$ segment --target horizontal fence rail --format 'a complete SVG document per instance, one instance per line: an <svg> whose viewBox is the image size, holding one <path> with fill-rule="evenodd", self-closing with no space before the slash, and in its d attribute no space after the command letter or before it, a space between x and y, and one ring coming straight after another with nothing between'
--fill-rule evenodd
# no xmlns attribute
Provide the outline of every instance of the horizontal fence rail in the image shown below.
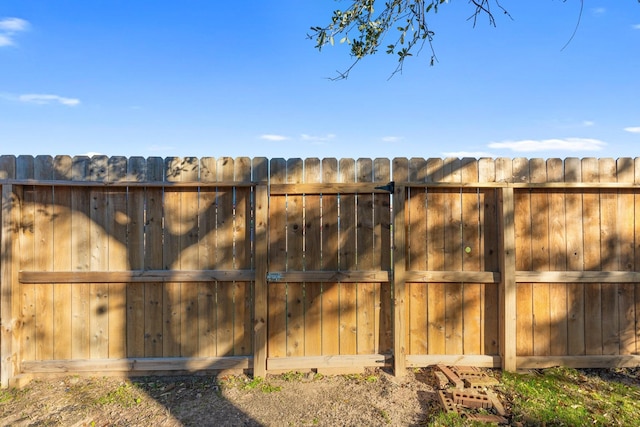
<svg viewBox="0 0 640 427"><path fill-rule="evenodd" d="M408 368L439 364L465 364L510 370L560 365L579 367L637 366L640 362L640 159L423 159L419 158L371 159L159 158L87 156L0 156L2 207L0 214L0 382L3 387L37 376L76 373L137 375L249 369L258 377L270 372L311 369L326 373L353 372L368 367L392 366L398 376Z"/></svg>

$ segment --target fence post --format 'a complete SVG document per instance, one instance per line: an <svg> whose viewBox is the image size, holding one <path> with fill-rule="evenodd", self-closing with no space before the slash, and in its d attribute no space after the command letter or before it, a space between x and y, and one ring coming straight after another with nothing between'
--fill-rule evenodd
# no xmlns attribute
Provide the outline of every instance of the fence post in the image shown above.
<svg viewBox="0 0 640 427"><path fill-rule="evenodd" d="M2 230L0 268L0 326L1 330L0 345L0 384L1 388L7 388L11 379L20 373L20 338L19 334L20 328L20 293L18 287L19 254L18 223L19 204L15 193L13 185L2 185Z"/></svg>
<svg viewBox="0 0 640 427"><path fill-rule="evenodd" d="M256 186L255 207L255 261L254 308L254 323L253 332L254 336L253 355L253 373L254 377L266 377L267 348L267 321L268 317L267 306L267 282L266 278L268 269L268 224L269 212L268 208L269 200L268 187L265 183Z"/></svg>
<svg viewBox="0 0 640 427"><path fill-rule="evenodd" d="M392 283L393 289L393 338L394 372L395 376L404 376L406 371L405 314L405 282L406 262L405 258L406 250L406 238L405 215L404 209L406 201L406 186L402 185L396 185L393 197L393 275Z"/></svg>
<svg viewBox="0 0 640 427"><path fill-rule="evenodd" d="M512 372L517 369L516 350L516 280L515 255L514 188L508 186L500 189L498 213L499 227L499 249L501 280L499 296L500 300L499 306L500 312L500 350L503 370Z"/></svg>

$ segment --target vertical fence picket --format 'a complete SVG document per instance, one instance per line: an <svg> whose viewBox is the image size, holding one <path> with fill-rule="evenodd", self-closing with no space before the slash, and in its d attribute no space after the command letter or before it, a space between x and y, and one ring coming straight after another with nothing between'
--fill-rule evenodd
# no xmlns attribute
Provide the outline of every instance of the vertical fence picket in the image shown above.
<svg viewBox="0 0 640 427"><path fill-rule="evenodd" d="M73 214L71 207L71 188L63 186L56 186L54 191L53 240L54 238L53 267L55 271L72 271L72 265L71 254L72 250L71 231L71 218ZM72 290L72 285L67 283L58 283L53 285L54 289L54 305L53 328L55 332L53 358L57 360L71 359L71 348L72 312L71 308ZM72 160L70 156L56 156L53 160L53 176L54 180L66 181L71 180L72 170Z"/></svg>
<svg viewBox="0 0 640 427"><path fill-rule="evenodd" d="M601 238L600 243L601 269L605 271L612 271L619 270L620 246L622 236L618 232L617 218L618 212L617 191L607 190L600 190L600 232ZM620 343L619 328L618 291L619 285L615 283L606 283L601 286L602 354L607 355L614 355L619 354ZM616 162L611 158L601 158L599 162L599 178L601 182L617 182Z"/></svg>
<svg viewBox="0 0 640 427"><path fill-rule="evenodd" d="M131 269L130 264L127 231L127 191L125 187L106 190L106 215L104 230L108 244L107 261L107 267L109 271L126 271ZM127 342L127 325L126 321L127 283L109 283L108 288L108 302L107 306L108 326L108 358L124 358L127 354L126 348ZM112 157L108 159L107 181L112 182L126 180L128 159L124 157Z"/></svg>
<svg viewBox="0 0 640 427"><path fill-rule="evenodd" d="M214 157L202 157L200 161L200 182L204 185L199 190L198 223L198 269L217 269L216 250L216 188L208 186L217 180L217 163ZM197 351L198 357L210 357L216 355L217 330L217 309L216 302L217 282L194 283L197 292L198 326Z"/></svg>
<svg viewBox="0 0 640 427"><path fill-rule="evenodd" d="M216 262L219 269L233 269L233 254L234 224L233 209L234 199L233 188L228 187L224 188L220 187L217 192L217 218L216 227L217 239ZM217 299L217 356L228 356L233 355L234 349L233 335L234 327L234 282L218 282ZM218 181L230 182L234 180L234 159L227 157L218 158L217 169Z"/></svg>
<svg viewBox="0 0 640 427"><path fill-rule="evenodd" d="M549 269L553 271L567 271L567 240L566 211L566 191L551 191L548 196L548 211L549 225L548 229L549 239ZM568 350L567 283L550 283L549 288L549 355L566 355ZM547 163L547 182L562 182L564 178L563 163L561 159L548 159Z"/></svg>
<svg viewBox="0 0 640 427"><path fill-rule="evenodd" d="M532 190L530 194L531 212L531 239L532 271L549 271L549 195L547 190ZM550 341L550 323L549 310L550 304L548 283L533 283L531 287L532 308L533 354L537 356L544 356L549 355ZM547 178L546 162L542 159L537 158L529 160L530 182L535 183L541 183L546 182Z"/></svg>
<svg viewBox="0 0 640 427"><path fill-rule="evenodd" d="M427 249L427 270L436 271L445 269L444 260L444 229L443 225L444 211L444 196L441 189L427 189L426 199L427 209L427 232L426 237ZM427 306L426 310L428 315L428 354L445 354L445 306L443 302L445 298L445 284L432 282L427 285ZM429 158L427 162L426 182L430 183L443 182L443 159Z"/></svg>
<svg viewBox="0 0 640 427"><path fill-rule="evenodd" d="M180 197L181 189L177 188L165 187L164 196L163 269L170 270L180 270L180 237L183 230L180 215ZM181 318L182 310L181 291L182 285L178 282L164 283L163 290L163 357L177 357L181 355ZM165 158L165 179L167 184L180 181L185 160L175 157Z"/></svg>
<svg viewBox="0 0 640 427"><path fill-rule="evenodd" d="M634 199L633 190L620 189L617 196L617 220L618 250L619 256L617 269L621 271L634 271L636 267L635 260L636 247L634 237L635 220ZM620 344L618 354L632 354L636 351L635 332L635 323L636 319L635 308L635 285L631 283L618 284L619 296L619 338ZM617 177L618 182L630 184L634 183L634 160L630 158L621 158L616 161Z"/></svg>
<svg viewBox="0 0 640 427"><path fill-rule="evenodd" d="M322 235L321 210L321 195L312 195L306 194L304 198L304 269L310 271L317 271L322 269L322 252L321 243ZM305 345L304 352L305 356L316 356L322 354L322 324L323 320L322 313L322 283L306 283L304 290L305 336L304 341ZM315 158L304 159L304 183L320 183L322 180L320 159Z"/></svg>
<svg viewBox="0 0 640 427"><path fill-rule="evenodd" d="M357 237L356 226L356 199L354 194L341 194L339 201L339 270L348 271L356 268L356 241ZM339 284L340 294L340 354L352 355L357 353L357 315L356 284L351 283ZM339 180L343 183L354 183L356 175L355 161L351 159L339 159Z"/></svg>
<svg viewBox="0 0 640 427"><path fill-rule="evenodd" d="M481 271L480 210L484 203L482 195L477 189L461 189L461 237L462 241L461 254L463 271ZM477 283L462 283L462 324L463 354L478 355L482 353L483 331L481 326L483 322L482 309L482 286ZM475 159L465 158L461 162L461 181L467 183L473 183L478 182L478 163Z"/></svg>
<svg viewBox="0 0 640 427"><path fill-rule="evenodd" d="M91 265L90 256L91 245L90 234L90 219L91 206L90 189L79 187L72 189L71 202L72 214L71 227L72 253L71 251L72 267L74 271L89 271ZM90 304L90 284L84 284L72 287L72 359L89 359L91 355ZM90 177L90 166L91 160L85 156L78 156L73 158L72 165L72 181L87 181Z"/></svg>
<svg viewBox="0 0 640 427"><path fill-rule="evenodd" d="M514 191L515 214L516 270L532 271L532 238L531 234L532 222L531 195L529 190ZM517 342L518 356L533 356L533 316L532 283L517 283ZM529 163L527 159L517 157L513 162L513 182L530 182Z"/></svg>
<svg viewBox="0 0 640 427"><path fill-rule="evenodd" d="M252 207L251 200L251 187L240 186L234 188L235 195L234 258L234 269L246 270L251 269L251 244L250 240ZM234 342L234 355L246 355L251 354L252 346L251 326L252 296L252 284L248 282L234 282L235 296L234 305L235 309L233 338ZM234 180L241 183L251 182L251 160L246 157L235 158L235 175Z"/></svg>
<svg viewBox="0 0 640 427"><path fill-rule="evenodd" d="M277 282L268 283L268 357L285 357L287 342L287 303L286 294L287 288L285 283ZM286 242L286 196L281 195L270 197L269 212L269 269L273 271L285 271L287 251ZM275 184L286 182L286 163L284 159L271 159L270 168L270 183Z"/></svg>
<svg viewBox="0 0 640 427"><path fill-rule="evenodd" d="M571 271L581 271L585 269L584 260L583 206L583 198L581 190L568 190L566 194L567 255L567 269ZM578 283L568 283L567 288L567 298L568 318L567 333L568 337L567 350L567 355L585 355L585 285ZM580 159L576 158L565 159L564 178L565 182L582 182L582 171Z"/></svg>
<svg viewBox="0 0 640 427"><path fill-rule="evenodd" d="M126 212L126 239L129 268L133 270L143 270L145 258L144 232L145 228L145 191L143 187L129 187L127 191ZM146 284L127 284L126 289L126 352L128 357L145 357L145 340L146 294ZM126 177L127 181L140 182L144 181L146 176L146 160L141 157L132 157L128 160ZM110 265L110 269L116 267Z"/></svg>
<svg viewBox="0 0 640 427"><path fill-rule="evenodd" d="M426 189L417 187L409 187L407 191L407 247L408 251L407 260L407 269L412 270L427 270L427 242L428 238L427 227L429 212L427 208ZM428 354L428 321L429 311L427 307L427 293L429 285L422 283L407 283L406 287L407 297L407 327L410 338L406 341L408 354ZM426 160L421 158L412 158L409 162L409 183L420 183L425 181L427 172Z"/></svg>
<svg viewBox="0 0 640 427"><path fill-rule="evenodd" d="M375 261L374 229L375 225L374 208L374 198L372 194L359 193L356 197L356 213L357 217L356 224L356 269L361 270L372 270L379 267ZM357 327L356 348L356 354L373 354L375 350L375 333L377 321L375 317L376 293L376 286L372 283L359 283L355 285L356 295L356 323ZM356 181L366 183L373 181L373 163L371 159L358 159L356 163Z"/></svg>
<svg viewBox="0 0 640 427"><path fill-rule="evenodd" d="M305 343L304 303L304 283L287 283L287 334L286 356L290 357L303 356ZM301 195L287 195L286 202L286 233L287 249L286 266L288 271L303 271L303 230L304 226L303 219L303 199ZM286 182L292 184L303 182L303 162L300 158L287 159Z"/></svg>
<svg viewBox="0 0 640 427"><path fill-rule="evenodd" d="M584 270L597 271L601 270L600 245L600 199L598 190L587 189L583 193L583 232ZM601 283L588 283L584 285L585 291L585 343L587 355L602 355L601 287ZM584 158L582 162L582 182L599 182L599 169L598 160L594 158Z"/></svg>
<svg viewBox="0 0 640 427"><path fill-rule="evenodd" d="M499 251L498 243L500 235L498 225L498 208L497 190L490 188L482 191L484 202L480 209L481 245L481 266L484 271L496 272L500 270L498 257ZM482 336L482 354L495 355L499 354L499 327L500 323L499 314L499 290L498 284L493 283L481 284L481 296L483 303L482 317L483 321ZM496 181L496 160L481 157L478 162L478 180L482 183L492 183Z"/></svg>
<svg viewBox="0 0 640 427"><path fill-rule="evenodd" d="M164 251L165 245L163 237L164 213L163 202L164 196L162 187L146 187L144 191L144 201L146 208L144 224L144 269L159 270L164 269ZM144 283L144 290L145 300L144 307L144 356L149 357L160 357L164 355L165 328L166 322L164 318L164 285L160 283ZM146 164L145 180L149 182L163 182L165 176L163 159L158 157L148 157Z"/></svg>
<svg viewBox="0 0 640 427"><path fill-rule="evenodd" d="M321 334L323 355L335 355L340 354L340 319L339 312L340 308L339 287L338 283L324 282L322 286L322 329ZM338 225L338 195L322 195L322 258L322 270L337 270L339 254ZM338 161L334 158L324 158L322 162L322 181L326 183L338 182Z"/></svg>
<svg viewBox="0 0 640 427"><path fill-rule="evenodd" d="M23 225L18 232L20 243L20 268L27 270L36 270L36 254L35 225L37 208L36 203L36 187L22 186L21 221ZM21 299L22 341L21 345L23 360L36 360L36 347L38 343L38 334L36 329L37 313L36 284L23 284L21 288ZM16 179L34 179L34 158L30 156L18 156L16 160Z"/></svg>

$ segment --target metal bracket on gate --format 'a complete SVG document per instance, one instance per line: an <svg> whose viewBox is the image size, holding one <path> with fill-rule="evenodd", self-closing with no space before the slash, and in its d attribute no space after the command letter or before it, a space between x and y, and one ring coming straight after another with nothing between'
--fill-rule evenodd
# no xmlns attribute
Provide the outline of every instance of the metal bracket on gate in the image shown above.
<svg viewBox="0 0 640 427"><path fill-rule="evenodd" d="M388 192L392 194L395 190L395 183L396 182L392 181L387 184L388 185L382 186L378 186L374 188L377 190L383 190Z"/></svg>

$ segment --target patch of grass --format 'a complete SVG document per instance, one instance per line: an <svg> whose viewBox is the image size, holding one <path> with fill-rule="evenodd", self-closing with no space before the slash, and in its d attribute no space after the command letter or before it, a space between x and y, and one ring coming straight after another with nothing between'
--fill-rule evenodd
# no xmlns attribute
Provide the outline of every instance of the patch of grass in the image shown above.
<svg viewBox="0 0 640 427"><path fill-rule="evenodd" d="M553 368L530 374L521 374L503 373L502 380L505 387L504 391L511 403L513 420L526 424L555 426L593 425L598 426L621 425L635 425L640 417L640 388L613 381L606 381L597 376L588 376L578 370L567 368Z"/></svg>
<svg viewBox="0 0 640 427"><path fill-rule="evenodd" d="M304 378L305 374L295 371L291 371L285 373L280 376L281 379L288 382L300 381Z"/></svg>
<svg viewBox="0 0 640 427"><path fill-rule="evenodd" d="M475 421L471 421L463 417L457 413L441 412L430 419L428 426L433 427L483 427L487 425L486 423L482 423Z"/></svg>
<svg viewBox="0 0 640 427"><path fill-rule="evenodd" d="M231 377L226 377L221 381L220 385L224 387L236 387L242 390L259 390L264 393L269 393L281 391L281 387L272 385L260 377L251 378L244 376L229 376Z"/></svg>
<svg viewBox="0 0 640 427"><path fill-rule="evenodd" d="M13 400L15 396L14 397L14 393L4 390L0 390L0 404L3 403Z"/></svg>
<svg viewBox="0 0 640 427"><path fill-rule="evenodd" d="M130 383L124 382L118 387L99 397L96 402L101 405L117 405L126 408L130 408L140 404L142 400L138 392L137 388L133 387Z"/></svg>

